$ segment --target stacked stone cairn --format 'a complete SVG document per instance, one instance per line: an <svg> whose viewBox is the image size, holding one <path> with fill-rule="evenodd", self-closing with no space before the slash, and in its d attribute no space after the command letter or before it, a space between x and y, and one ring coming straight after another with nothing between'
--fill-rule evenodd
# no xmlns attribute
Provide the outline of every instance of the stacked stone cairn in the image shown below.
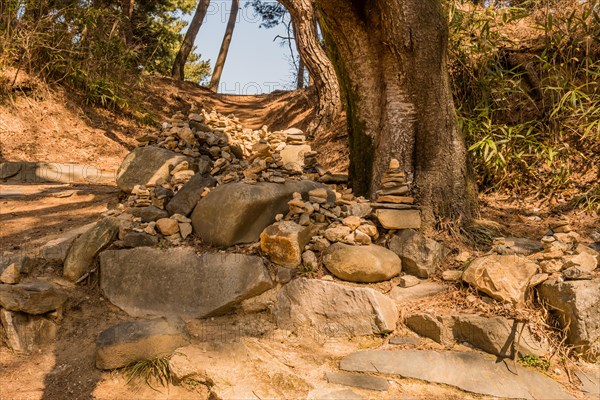
<svg viewBox="0 0 600 400"><path fill-rule="evenodd" d="M420 212L414 204L414 198L410 196L412 183L401 169L399 161L393 158L389 163L389 167L382 180L382 188L376 192L377 196L375 202L371 204L375 211L375 215L380 224L383 228L392 230L407 229L419 229L421 225L421 221Z"/></svg>

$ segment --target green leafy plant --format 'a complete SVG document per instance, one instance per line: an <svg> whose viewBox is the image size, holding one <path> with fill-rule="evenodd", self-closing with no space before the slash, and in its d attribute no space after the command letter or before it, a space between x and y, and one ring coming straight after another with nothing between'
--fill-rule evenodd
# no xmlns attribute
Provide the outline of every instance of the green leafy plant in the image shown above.
<svg viewBox="0 0 600 400"><path fill-rule="evenodd" d="M464 0L449 0L447 4L450 26L449 65L460 124L466 137L480 188L484 190L504 190L543 197L561 194L572 198L588 190L600 164L600 21L597 0L556 8L541 7L539 2L530 1L518 2L519 6L474 6L473 2Z"/></svg>
<svg viewBox="0 0 600 400"><path fill-rule="evenodd" d="M165 387L172 383L173 380L169 366L169 359L164 357L162 358L158 358L139 361L131 364L124 369L128 384L139 382L143 382L154 390L158 390L152 384L158 384Z"/></svg>
<svg viewBox="0 0 600 400"><path fill-rule="evenodd" d="M519 363L526 366L544 371L549 370L550 366L550 362L544 359L528 354L529 355L519 356Z"/></svg>

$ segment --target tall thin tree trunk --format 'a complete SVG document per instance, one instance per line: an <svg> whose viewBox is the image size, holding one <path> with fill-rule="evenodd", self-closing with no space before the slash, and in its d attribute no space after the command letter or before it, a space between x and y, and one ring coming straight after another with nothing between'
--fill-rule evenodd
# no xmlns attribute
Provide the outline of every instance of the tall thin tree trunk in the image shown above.
<svg viewBox="0 0 600 400"><path fill-rule="evenodd" d="M220 50L219 54L216 61L210 84L210 89L216 92L219 86L231 41L236 23L239 7L239 0L232 0L232 7Z"/></svg>
<svg viewBox="0 0 600 400"><path fill-rule="evenodd" d="M468 173L464 138L458 127L446 65L446 53L448 34L446 19L439 0L368 0L359 2L347 0L316 0L323 22L322 26L332 52L347 104L351 160L350 174L353 187L356 193L372 195L381 187L381 180L392 158L398 159L405 174L414 177L414 190L422 210L425 227L433 227L437 217L448 217L468 221L471 217L474 190Z"/></svg>
<svg viewBox="0 0 600 400"><path fill-rule="evenodd" d="M135 0L122 0L122 11L125 18L127 19L125 29L125 39L127 44L131 44L133 40L133 15Z"/></svg>
<svg viewBox="0 0 600 400"><path fill-rule="evenodd" d="M301 89L305 87L305 65L301 57L299 57L299 63L297 75L297 89Z"/></svg>
<svg viewBox="0 0 600 400"><path fill-rule="evenodd" d="M199 2L189 27L186 33L181 47L176 56L172 69L172 76L179 80L184 80L185 76L185 65L191 51L192 51L196 37L206 15L211 0L199 0Z"/></svg>
<svg viewBox="0 0 600 400"><path fill-rule="evenodd" d="M314 21L315 10L313 4L313 0L278 0L290 13L294 28L294 34L301 57L304 62L315 85L318 98L317 115L314 121L308 128L309 135L316 136L332 128L340 116L342 111L339 86L334 67L320 43Z"/></svg>

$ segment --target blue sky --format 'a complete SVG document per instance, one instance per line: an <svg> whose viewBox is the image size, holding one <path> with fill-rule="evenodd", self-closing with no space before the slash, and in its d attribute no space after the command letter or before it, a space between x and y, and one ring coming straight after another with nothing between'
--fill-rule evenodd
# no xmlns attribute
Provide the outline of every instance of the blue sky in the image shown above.
<svg viewBox="0 0 600 400"><path fill-rule="evenodd" d="M259 28L261 21L253 12L250 7L245 7L246 0L241 0L238 18L221 81L219 92L233 94L245 94L268 93L274 90L288 88L293 84L292 68L290 62L290 52L287 44L282 47L279 41L272 41L278 35L287 36L285 27L281 25L271 29ZM212 68L219 51L231 8L231 0L212 0L207 16L198 34L196 41L197 51L201 54L203 59L210 59ZM190 20L192 15L186 15L183 19Z"/></svg>

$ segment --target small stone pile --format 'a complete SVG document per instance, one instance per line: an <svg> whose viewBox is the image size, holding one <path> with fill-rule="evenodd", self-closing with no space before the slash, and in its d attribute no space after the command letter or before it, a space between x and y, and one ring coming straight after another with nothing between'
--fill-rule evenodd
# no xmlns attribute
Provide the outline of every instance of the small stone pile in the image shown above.
<svg viewBox="0 0 600 400"><path fill-rule="evenodd" d="M161 239L176 245L187 239L192 234L192 229L191 220L183 215L177 214L170 216L166 211L154 206L147 206L149 207L129 209L130 212L120 212L117 210L112 210L106 213L106 216L118 214L116 218L119 220L119 229L118 240L114 242L115 246L123 248L129 248L158 245Z"/></svg>
<svg viewBox="0 0 600 400"><path fill-rule="evenodd" d="M377 197L373 206L377 208L400 209L408 209L413 208L414 198L409 196L411 189L411 182L407 181L406 178L405 173L400 170L400 164L398 160L392 159L390 162L388 171L384 175L382 179L382 189L377 191Z"/></svg>
<svg viewBox="0 0 600 400"><path fill-rule="evenodd" d="M414 204L414 198L410 196L411 188L411 181L407 179L405 174L400 168L400 162L396 159L391 159L388 170L382 179L382 188L376 192L376 201L370 205L376 209L375 214L382 227L386 229L419 229L421 224L420 212Z"/></svg>
<svg viewBox="0 0 600 400"><path fill-rule="evenodd" d="M199 173L209 173L217 179L217 185L241 181L251 184L264 181L282 183L287 179L300 179L304 171L315 172L317 167L316 154L306 142L306 137L301 130L293 128L283 131L270 132L265 125L259 130L244 129L236 117L222 115L214 111L209 113L203 110L199 113L191 113L187 119L180 113L173 116L170 122L165 122L159 133L145 136L139 139L141 145L152 145L165 148L199 160ZM174 184L191 179L194 168L180 170L173 176Z"/></svg>
<svg viewBox="0 0 600 400"><path fill-rule="evenodd" d="M339 242L355 245L367 245L379 237L377 229L373 223L364 218L370 215L371 209L368 201L362 197L354 198L350 189L346 189L347 193L340 193L334 190L330 191L335 195L336 201L330 202L328 190L321 188L309 191L309 201L304 201L300 193L294 193L293 198L288 204L289 212L286 216L278 215L277 220L295 221L302 226L317 224L320 228L317 235L313 237L308 248L322 251L332 243Z"/></svg>
<svg viewBox="0 0 600 400"><path fill-rule="evenodd" d="M590 280L594 278L600 256L598 252L590 247L581 243L580 235L576 232L574 232L568 220L561 219L550 222L550 231L541 239L544 249L542 252L534 254L532 257L538 262L543 273L558 281L567 280Z"/></svg>

